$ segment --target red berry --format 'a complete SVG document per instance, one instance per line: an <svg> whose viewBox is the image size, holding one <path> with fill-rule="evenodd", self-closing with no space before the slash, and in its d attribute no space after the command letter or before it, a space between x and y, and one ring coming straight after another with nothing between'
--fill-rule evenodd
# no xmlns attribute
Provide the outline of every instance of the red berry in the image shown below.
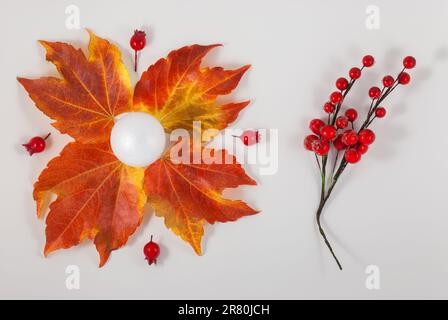
<svg viewBox="0 0 448 320"><path fill-rule="evenodd" d="M145 258L150 266L152 263L156 264L157 260L158 257L160 253L160 249L159 245L155 242L152 241L153 237L151 234L150 242L149 242L144 246L143 250L145 257Z"/></svg>
<svg viewBox="0 0 448 320"><path fill-rule="evenodd" d="M368 150L369 146L368 148L368 145L363 144L359 144L357 148L357 151L361 154L365 154Z"/></svg>
<svg viewBox="0 0 448 320"><path fill-rule="evenodd" d="M355 67L354 67L349 70L349 75L351 79L356 79L360 78L361 74L361 70L359 68Z"/></svg>
<svg viewBox="0 0 448 320"><path fill-rule="evenodd" d="M132 49L134 49L135 54L134 57L134 67L135 73L137 70L137 52L143 49L146 45L146 35L145 31L135 30L133 35L130 40L130 45Z"/></svg>
<svg viewBox="0 0 448 320"><path fill-rule="evenodd" d="M318 119L314 119L310 121L309 127L312 132L318 135L320 135L320 131L321 129L325 124L322 120Z"/></svg>
<svg viewBox="0 0 448 320"><path fill-rule="evenodd" d="M145 31L135 30L133 35L130 40L130 44L131 48L137 51L138 51L142 50L145 47L146 43L146 33L144 32Z"/></svg>
<svg viewBox="0 0 448 320"><path fill-rule="evenodd" d="M411 56L408 56L403 59L403 64L404 68L409 69L411 69L415 67L416 65L416 60L415 58Z"/></svg>
<svg viewBox="0 0 448 320"><path fill-rule="evenodd" d="M333 144L336 150L341 150L346 148L345 144L342 141L342 135L338 135L338 136L333 142Z"/></svg>
<svg viewBox="0 0 448 320"><path fill-rule="evenodd" d="M347 79L343 77L336 79L336 87L340 90L345 90L348 86L349 83Z"/></svg>
<svg viewBox="0 0 448 320"><path fill-rule="evenodd" d="M312 143L312 145L313 151L318 155L322 156L327 155L330 149L330 146L328 141L324 140L317 140Z"/></svg>
<svg viewBox="0 0 448 320"><path fill-rule="evenodd" d="M367 55L363 57L362 62L365 67L369 67L373 66L374 62L375 62L374 57L370 55Z"/></svg>
<svg viewBox="0 0 448 320"><path fill-rule="evenodd" d="M358 137L357 133L353 130L346 130L342 135L342 142L347 146L351 146L355 145L358 141Z"/></svg>
<svg viewBox="0 0 448 320"><path fill-rule="evenodd" d="M348 125L348 121L347 117L343 116L339 116L336 120L336 122L335 123L338 128L343 129L347 127Z"/></svg>
<svg viewBox="0 0 448 320"><path fill-rule="evenodd" d="M375 112L376 117L381 118L385 117L386 113L386 109L383 107L378 107Z"/></svg>
<svg viewBox="0 0 448 320"><path fill-rule="evenodd" d="M356 120L358 116L358 114L356 110L352 108L351 108L347 110L346 109L345 115L348 119L348 120L352 122Z"/></svg>
<svg viewBox="0 0 448 320"><path fill-rule="evenodd" d="M260 141L260 135L258 131L248 130L247 130L243 132L241 136L239 136L239 137L246 146L250 146L256 144Z"/></svg>
<svg viewBox="0 0 448 320"><path fill-rule="evenodd" d="M399 75L398 80L398 82L403 85L407 85L410 82L411 78L409 74L405 72L403 72Z"/></svg>
<svg viewBox="0 0 448 320"><path fill-rule="evenodd" d="M335 127L330 125L327 125L321 128L321 137L326 140L329 141L333 140L336 136L336 133L337 131Z"/></svg>
<svg viewBox="0 0 448 320"><path fill-rule="evenodd" d="M345 152L345 160L349 163L353 164L358 162L361 158L361 155L356 149L352 148L351 149L347 149Z"/></svg>
<svg viewBox="0 0 448 320"><path fill-rule="evenodd" d="M326 102L324 105L324 110L325 112L330 114L330 113L334 112L335 106L330 102Z"/></svg>
<svg viewBox="0 0 448 320"><path fill-rule="evenodd" d="M381 92L380 88L376 87L371 87L368 93L370 98L371 97L373 99L377 99L381 96Z"/></svg>
<svg viewBox="0 0 448 320"><path fill-rule="evenodd" d="M343 98L342 94L340 92L334 91L336 92L331 93L330 98L331 103L336 104L340 103L341 101L342 103Z"/></svg>
<svg viewBox="0 0 448 320"><path fill-rule="evenodd" d="M304 141L304 145L305 149L310 150L308 151L313 151L312 145L314 141L319 140L319 139L320 138L315 135L309 135L305 137Z"/></svg>
<svg viewBox="0 0 448 320"><path fill-rule="evenodd" d="M373 131L369 129L364 129L360 131L359 136L359 142L362 144L369 145L373 143L375 139L375 135Z"/></svg>
<svg viewBox="0 0 448 320"><path fill-rule="evenodd" d="M37 136L30 139L28 143L24 144L22 144L28 152L31 157L34 153L39 153L45 150L47 137L51 136L49 132L44 138Z"/></svg>
<svg viewBox="0 0 448 320"><path fill-rule="evenodd" d="M388 75L384 77L382 81L385 88L386 87L391 87L394 83L394 78L392 76Z"/></svg>

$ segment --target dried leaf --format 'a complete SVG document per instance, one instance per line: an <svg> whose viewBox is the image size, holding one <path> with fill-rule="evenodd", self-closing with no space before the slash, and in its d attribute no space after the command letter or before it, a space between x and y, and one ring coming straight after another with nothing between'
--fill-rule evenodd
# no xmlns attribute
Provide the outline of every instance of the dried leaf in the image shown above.
<svg viewBox="0 0 448 320"><path fill-rule="evenodd" d="M100 266L104 265L112 250L117 249L126 243L128 238L140 224L146 199L142 186L144 173L144 169L127 167L118 160L112 153L108 144L83 144L76 142L66 145L60 156L50 161L47 168L43 171L35 185L34 195L38 208L38 215L42 217L45 197L49 193L57 194L57 198L50 206L50 210L47 219L45 255L62 248L68 248L77 244L85 238L93 239L100 256Z"/></svg>
<svg viewBox="0 0 448 320"><path fill-rule="evenodd" d="M91 38L89 46L90 54L88 60L82 51L68 44L57 42L40 41L47 51L47 60L54 64L63 78L49 77L43 77L35 80L20 78L18 80L28 92L38 108L48 116L57 121L52 124L62 133L67 133L80 142L103 142L108 141L114 121L114 116L131 110L132 87L129 75L121 59L121 53L117 47L89 32Z"/></svg>
<svg viewBox="0 0 448 320"><path fill-rule="evenodd" d="M197 254L201 254L201 239L204 232L203 225L205 221L209 223L234 221L244 216L251 215L258 212L242 201L225 199L220 195L225 188L235 188L241 185L256 185L255 181L248 177L241 165L237 163L235 157L231 156L224 150L205 150L212 158L221 159L221 163L199 164L189 163L173 163L167 155L146 169L144 187L148 197L148 201L154 209L157 215L165 218L166 226L192 246ZM230 158L233 162L226 165L224 159Z"/></svg>
<svg viewBox="0 0 448 320"><path fill-rule="evenodd" d="M134 110L148 112L155 116L162 124L167 132L180 128L192 130L193 121L201 121L203 130L210 129L220 130L226 128L230 122L235 121L240 111L248 105L249 101L219 105L216 98L220 95L227 95L237 86L241 78L250 66L248 65L235 70L225 70L221 67L207 68L200 68L201 60L209 51L219 45L202 46L198 45L191 45L172 51L166 59L161 59L145 71L136 86L134 97Z"/></svg>

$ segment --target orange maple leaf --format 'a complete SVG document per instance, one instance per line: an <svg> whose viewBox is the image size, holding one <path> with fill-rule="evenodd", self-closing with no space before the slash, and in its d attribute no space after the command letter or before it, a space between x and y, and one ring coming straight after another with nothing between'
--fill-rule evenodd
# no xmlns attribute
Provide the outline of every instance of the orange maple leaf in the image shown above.
<svg viewBox="0 0 448 320"><path fill-rule="evenodd" d="M243 168L238 164L232 155L230 161L223 161L229 156L225 150L205 150L213 157L223 159L217 163L206 164L182 163L173 163L167 155L148 167L145 172L144 188L148 196L148 201L158 216L164 217L166 226L172 230L192 246L196 253L201 254L201 242L204 220L209 223L233 221L243 216L258 213L242 201L225 199L220 194L226 188L234 188L240 185L256 185L256 182L247 176Z"/></svg>
<svg viewBox="0 0 448 320"><path fill-rule="evenodd" d="M34 187L34 197L37 203L38 215L42 217L42 210L46 196L51 192L56 194L57 198L50 206L50 211L46 220L46 243L44 251L45 255L62 248L68 248L77 244L86 237L93 239L100 256L100 267L106 262L112 250L117 249L126 243L128 238L140 224L146 199L142 186L145 169L129 167L120 162L113 154L108 144L86 144L74 142L67 145L58 157L50 161L47 168L42 172Z"/></svg>
<svg viewBox="0 0 448 320"><path fill-rule="evenodd" d="M47 51L47 60L54 64L63 78L45 77L36 80L18 78L19 82L23 85L40 110L56 121L52 124L62 133L67 133L80 142L103 142L108 141L114 122L114 117L122 113L131 111L132 105L132 88L129 74L121 59L121 54L118 48L107 41L98 37L89 31L91 38L89 48L90 54L88 60L80 49L76 50L73 46L64 43L40 41Z"/></svg>
<svg viewBox="0 0 448 320"><path fill-rule="evenodd" d="M180 128L192 130L193 121L201 121L202 129L215 129L220 130L226 128L228 124L236 120L239 112L248 105L249 101L237 103L230 103L220 106L216 101L217 96L229 94L238 84L241 78L250 66L248 65L235 70L225 70L221 67L209 68L200 68L202 58L212 49L220 45L203 46L199 45L192 45L171 52L166 59L161 59L142 74L141 78L135 88L133 109L150 113L159 120L167 132Z"/></svg>
<svg viewBox="0 0 448 320"><path fill-rule="evenodd" d="M120 52L116 46L89 31L90 38L88 59L82 51L64 43L40 41L47 51L47 59L55 64L62 78L48 77L33 79L18 78L38 108L55 121L53 125L62 133L67 133L76 140L67 145L58 157L50 161L34 186L34 197L39 218L43 216L49 194L57 194L56 200L50 204L50 210L46 220L46 236L45 255L59 249L76 245L86 238L93 240L100 255L100 266L104 265L112 251L124 245L140 224L146 201L154 208L156 215L164 217L167 227L191 245L197 253L201 254L201 241L204 223L232 221L257 212L242 201L225 199L220 195L225 188L233 188L243 184L256 185L235 160L233 164L174 164L166 155L145 169L130 167L119 161L110 149L110 133L115 121L115 117L125 112L138 111L147 112L158 118L167 133L177 128L192 129L193 121L201 121L204 129L223 129L236 119L239 113L249 102L217 104L217 96L230 93L234 89L249 66L230 71L219 68L200 68L201 61L205 54L218 45L207 46L193 45L171 52L166 59L161 59L144 73L136 86L133 98L130 77L122 61ZM207 150L212 154L229 157L225 150Z"/></svg>

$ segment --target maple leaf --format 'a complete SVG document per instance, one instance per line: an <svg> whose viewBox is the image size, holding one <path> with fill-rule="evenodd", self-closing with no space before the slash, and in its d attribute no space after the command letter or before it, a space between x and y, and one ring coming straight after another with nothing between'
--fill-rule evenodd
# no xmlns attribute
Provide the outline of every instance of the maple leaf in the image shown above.
<svg viewBox="0 0 448 320"><path fill-rule="evenodd" d="M203 228L205 220L209 223L233 221L241 217L258 213L242 201L225 199L220 194L226 188L235 188L241 185L256 185L256 182L246 175L245 171L236 161L235 157L230 155L224 150L209 149L205 151L214 158L222 160L209 164L202 163L198 164L191 163L173 163L167 155L148 167L145 172L144 188L148 197L148 201L155 211L157 216L164 217L166 226L190 244L197 254L201 254L201 239L204 233Z"/></svg>
<svg viewBox="0 0 448 320"><path fill-rule="evenodd" d="M93 240L100 255L100 266L104 266L112 251L124 245L140 224L144 206L147 200L172 231L191 244L197 253L201 253L201 241L204 223L232 221L257 212L242 201L225 199L220 194L226 188L233 188L243 184L256 184L246 174L240 164L175 164L165 156L146 169L127 166L116 158L110 148L110 133L117 115L132 111L144 111L152 114L159 119L167 132L177 128L191 129L193 121L202 121L204 128L223 129L238 116L239 111L247 105L249 101L219 105L216 100L218 96L230 93L237 85L248 66L228 71L221 68L200 68L200 62L204 55L216 45L206 46L193 45L171 52L167 59L161 59L144 73L136 88L133 101L130 78L117 47L89 31L90 38L88 59L82 51L64 43L41 41L47 52L47 59L55 64L62 78L48 77L37 79L18 78L38 108L55 121L53 125L62 133L67 133L76 140L63 149L59 156L50 161L34 185L34 198L37 204L37 215L42 218L50 195L55 193L58 198L50 204L46 224L46 235L45 256L56 250L75 246L85 238ZM209 150L210 153L235 159L224 151Z"/></svg>
<svg viewBox="0 0 448 320"><path fill-rule="evenodd" d="M86 237L93 240L100 255L100 266L104 265L112 251L124 245L129 237L140 224L146 199L142 186L144 173L144 169L128 167L118 160L113 154L108 144L83 144L74 142L67 145L58 157L50 161L47 168L42 172L34 187L34 197L37 203L38 215L41 216L46 196L51 192L57 195L57 199L50 205L50 211L46 220L46 243L44 252L45 256L58 249L71 247L77 244Z"/></svg>
<svg viewBox="0 0 448 320"><path fill-rule="evenodd" d="M216 100L219 95L229 94L238 84L241 78L250 66L247 65L235 70L225 70L221 67L207 68L200 68L202 59L210 50L220 45L203 46L199 45L191 45L170 52L167 58L161 59L151 66L142 75L135 88L133 107L135 111L149 112L160 121L167 132L180 128L192 130L193 121L201 121L202 129L215 129L220 130L226 128L228 124L236 119L240 111L249 104L249 101L219 105Z"/></svg>
<svg viewBox="0 0 448 320"><path fill-rule="evenodd" d="M47 59L55 65L63 78L49 77L43 77L39 79L30 79L18 78L18 81L22 84L36 104L39 109L52 119L57 120L52 124L62 133L67 133L80 142L101 142L108 141L111 129L114 123L114 117L119 114L130 111L132 102L132 88L129 74L121 59L121 54L118 48L107 41L98 37L89 31L90 37L89 50L90 54L88 60L82 51L68 44L57 42L40 41L47 51Z"/></svg>

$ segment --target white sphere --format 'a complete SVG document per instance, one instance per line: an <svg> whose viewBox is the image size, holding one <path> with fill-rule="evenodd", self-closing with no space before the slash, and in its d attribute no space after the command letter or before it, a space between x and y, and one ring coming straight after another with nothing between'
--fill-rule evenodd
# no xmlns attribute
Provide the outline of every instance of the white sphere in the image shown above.
<svg viewBox="0 0 448 320"><path fill-rule="evenodd" d="M141 112L132 112L124 115L118 119L112 129L110 142L113 152L118 159L127 165L135 167L145 167L159 159L164 151L166 144L166 138L164 130L160 122L149 114Z"/></svg>

